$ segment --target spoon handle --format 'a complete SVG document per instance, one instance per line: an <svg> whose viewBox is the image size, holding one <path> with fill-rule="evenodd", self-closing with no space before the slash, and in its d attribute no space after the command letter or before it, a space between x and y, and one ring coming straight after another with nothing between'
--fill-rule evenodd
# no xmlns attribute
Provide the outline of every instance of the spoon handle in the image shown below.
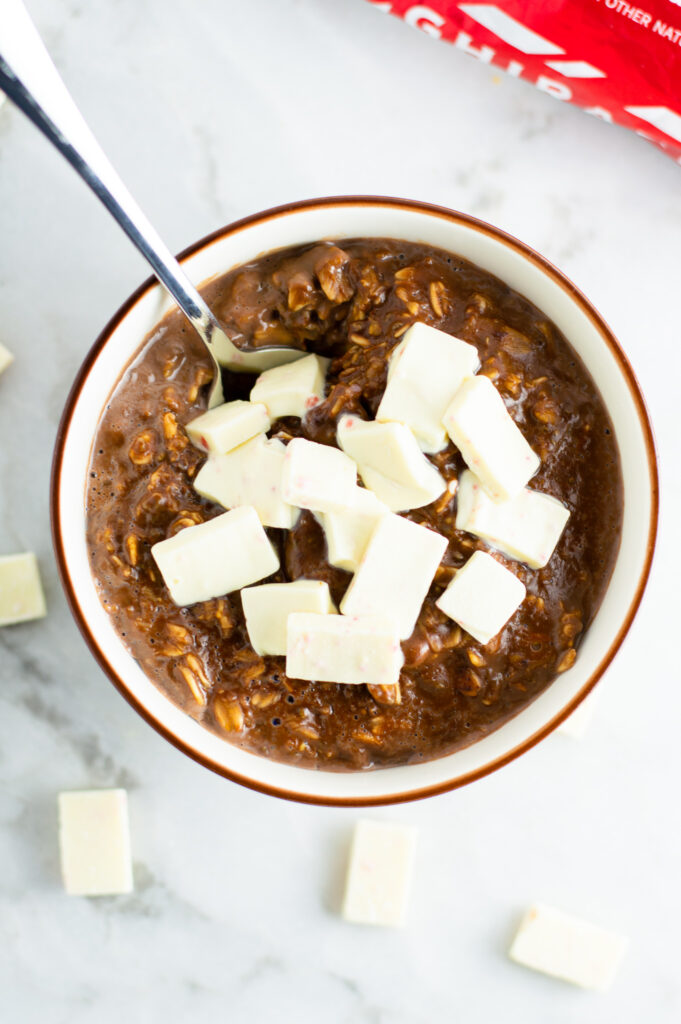
<svg viewBox="0 0 681 1024"><path fill-rule="evenodd" d="M0 4L0 87L60 152L99 198L151 266L156 276L171 294L206 344L217 343L215 354L226 364L238 350L225 336L207 305L130 194L102 150L63 82L21 0L3 0Z"/></svg>

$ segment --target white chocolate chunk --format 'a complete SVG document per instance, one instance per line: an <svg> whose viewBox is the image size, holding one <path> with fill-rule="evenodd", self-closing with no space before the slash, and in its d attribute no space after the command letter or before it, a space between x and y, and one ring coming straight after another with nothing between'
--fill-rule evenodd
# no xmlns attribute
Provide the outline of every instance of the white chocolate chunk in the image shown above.
<svg viewBox="0 0 681 1024"><path fill-rule="evenodd" d="M324 399L325 377L330 360L316 355L310 354L287 365L275 367L264 372L259 376L250 394L250 401L256 403L264 403L272 420L287 416L294 416L302 418Z"/></svg>
<svg viewBox="0 0 681 1024"><path fill-rule="evenodd" d="M291 529L297 520L298 510L285 501L282 494L282 476L287 446L277 439L269 439L261 434L225 455L210 457L198 473L194 482L194 488L200 495L227 508L234 508L245 505L254 506L263 526Z"/></svg>
<svg viewBox="0 0 681 1024"><path fill-rule="evenodd" d="M269 430L271 423L265 404L236 400L213 408L187 424L186 431L191 440L197 447L214 455L223 455L259 434Z"/></svg>
<svg viewBox="0 0 681 1024"><path fill-rule="evenodd" d="M435 604L481 644L487 644L502 629L524 600L526 588L518 578L490 555L477 550L457 573Z"/></svg>
<svg viewBox="0 0 681 1024"><path fill-rule="evenodd" d="M435 573L447 547L447 538L427 528L394 514L388 514L378 520L358 569L339 606L343 615L364 616L379 613L389 617L397 623L399 639L407 639L412 633Z"/></svg>
<svg viewBox="0 0 681 1024"><path fill-rule="evenodd" d="M336 613L336 609L331 599L328 584L319 580L301 580L280 584L275 583L246 588L240 591L250 643L258 655L287 655L287 626L288 616L295 612L315 613L320 615Z"/></svg>
<svg viewBox="0 0 681 1024"><path fill-rule="evenodd" d="M0 557L0 627L42 618L46 615L46 605L36 557L32 552Z"/></svg>
<svg viewBox="0 0 681 1024"><path fill-rule="evenodd" d="M587 989L605 991L611 986L628 944L627 938L545 905L537 904L528 911L523 919L509 951L510 958L520 964Z"/></svg>
<svg viewBox="0 0 681 1024"><path fill-rule="evenodd" d="M287 444L282 477L282 493L284 500L292 505L318 512L331 512L348 507L352 503L356 486L356 466L352 459L337 448L295 437Z"/></svg>
<svg viewBox="0 0 681 1024"><path fill-rule="evenodd" d="M405 926L416 842L416 829L409 826L361 820L355 826L346 879L342 910L343 919L353 923L397 927Z"/></svg>
<svg viewBox="0 0 681 1024"><path fill-rule="evenodd" d="M353 416L343 416L339 422L337 436L340 447L357 463L359 473L363 481L391 511L398 512L428 505L443 493L446 488L446 481L424 455L410 429L402 423L365 421Z"/></svg>
<svg viewBox="0 0 681 1024"><path fill-rule="evenodd" d="M599 698L600 688L597 688L588 695L576 708L558 727L556 731L577 740L583 738L592 722L597 702Z"/></svg>
<svg viewBox="0 0 681 1024"><path fill-rule="evenodd" d="M493 500L502 501L512 498L520 492L539 467L540 461L511 417L500 394L488 378L481 375L465 379L445 412L443 422L453 442L459 449L467 465L478 477Z"/></svg>
<svg viewBox="0 0 681 1024"><path fill-rule="evenodd" d="M343 684L393 685L397 683L404 659L394 621L381 615L353 616L292 613L288 618L286 674L289 678Z"/></svg>
<svg viewBox="0 0 681 1024"><path fill-rule="evenodd" d="M356 487L351 506L338 512L320 513L320 520L326 536L329 563L352 573L356 570L365 551L372 532L379 518L388 513L389 509L376 496L372 491L361 487Z"/></svg>
<svg viewBox="0 0 681 1024"><path fill-rule="evenodd" d="M437 471L432 467L438 478L437 483L433 477L433 486L429 489L414 488L413 486L404 486L376 471L367 467L361 473L365 487L373 493L379 501L387 507L389 511L398 512L421 507L430 504L441 491L441 483L442 479Z"/></svg>
<svg viewBox="0 0 681 1024"><path fill-rule="evenodd" d="M218 597L247 586L270 575L279 568L279 559L262 526L255 509L251 506L243 506L218 516L204 523L181 530L178 534L154 545L151 552L175 603L184 606Z"/></svg>
<svg viewBox="0 0 681 1024"><path fill-rule="evenodd" d="M569 510L559 501L553 497L528 488L521 490L515 497L504 502L494 502L489 496L478 478L469 469L460 476L457 494L457 506L456 527L473 534L488 542L512 558L524 562L535 569L545 566L551 557L570 515Z"/></svg>
<svg viewBox="0 0 681 1024"><path fill-rule="evenodd" d="M408 329L400 342L390 355L386 389L376 414L376 421L395 421L403 423L412 430L422 450L431 453L439 451L447 444L447 436L442 421L446 409L465 378L472 375L480 364L476 346L418 321Z"/></svg>
<svg viewBox="0 0 681 1024"><path fill-rule="evenodd" d="M61 792L58 797L59 819L59 840L63 881L67 893L71 895L94 896L130 893L133 889L133 881L126 791L121 789Z"/></svg>
<svg viewBox="0 0 681 1024"><path fill-rule="evenodd" d="M14 360L13 354L4 346L0 342L0 374L9 367L9 366Z"/></svg>

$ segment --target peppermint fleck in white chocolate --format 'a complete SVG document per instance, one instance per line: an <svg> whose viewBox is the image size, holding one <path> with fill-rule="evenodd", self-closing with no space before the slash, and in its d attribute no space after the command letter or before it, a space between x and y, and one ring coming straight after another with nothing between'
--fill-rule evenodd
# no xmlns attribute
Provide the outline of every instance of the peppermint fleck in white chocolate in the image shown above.
<svg viewBox="0 0 681 1024"><path fill-rule="evenodd" d="M9 366L14 360L13 354L4 346L0 342L0 374L9 367Z"/></svg>
<svg viewBox="0 0 681 1024"><path fill-rule="evenodd" d="M71 895L98 896L130 893L133 889L133 881L126 791L121 789L63 792L58 795L59 821L59 840L63 881L67 893Z"/></svg>
<svg viewBox="0 0 681 1024"><path fill-rule="evenodd" d="M337 448L300 438L295 438L287 444L282 477L282 492L284 500L295 506L318 512L331 512L341 510L351 505L354 497L357 473L354 461Z"/></svg>
<svg viewBox="0 0 681 1024"><path fill-rule="evenodd" d="M388 514L381 518L374 529L358 569L339 606L344 615L369 615L379 611L396 622L400 639L407 639L412 633L435 573L447 547L447 538L427 528L394 514Z"/></svg>
<svg viewBox="0 0 681 1024"><path fill-rule="evenodd" d="M291 613L288 618L286 674L289 678L325 682L348 684L393 685L398 682L403 659L399 638L394 620L378 614L363 616L325 615L305 613Z"/></svg>
<svg viewBox="0 0 681 1024"><path fill-rule="evenodd" d="M508 412L501 396L489 379L484 376L474 376L464 381L446 410L443 421L451 439L459 449L468 467L478 476L493 501L504 501L516 496L539 468L540 460L528 443Z"/></svg>
<svg viewBox="0 0 681 1024"><path fill-rule="evenodd" d="M263 526L292 529L300 512L284 500L282 493L282 476L287 446L277 439L269 439L261 434L224 455L210 457L200 470L194 482L194 488L198 494L227 508L234 508L245 505L254 506Z"/></svg>
<svg viewBox="0 0 681 1024"><path fill-rule="evenodd" d="M213 408L187 424L186 431L193 443L203 451L215 455L224 455L257 435L269 430L271 423L265 404L236 400Z"/></svg>
<svg viewBox="0 0 681 1024"><path fill-rule="evenodd" d="M343 918L352 923L394 927L403 927L406 921L416 841L416 831L413 827L365 820L359 820L355 827L347 871L342 909Z"/></svg>
<svg viewBox="0 0 681 1024"><path fill-rule="evenodd" d="M376 414L376 421L398 421L411 429L423 451L433 453L441 450L447 444L447 435L442 423L445 410L465 378L473 374L479 365L478 350L472 345L433 327L417 322L408 329L400 342L390 355L386 388Z"/></svg>
<svg viewBox="0 0 681 1024"><path fill-rule="evenodd" d="M293 582L265 584L242 589L241 596L250 643L259 655L287 655L287 623L290 613L303 612L321 614L319 615L336 613L327 582L300 579Z"/></svg>
<svg viewBox="0 0 681 1024"><path fill-rule="evenodd" d="M325 533L327 544L327 556L330 564L351 572L356 570L368 544L369 539L379 519L390 510L380 501L372 491L358 486L353 493L352 503L348 508L336 512L320 513L319 518Z"/></svg>
<svg viewBox="0 0 681 1024"><path fill-rule="evenodd" d="M446 490L446 481L422 452L411 430L402 423L365 421L353 416L343 416L338 424L337 437L340 447L356 462L363 482L391 511L398 512L428 505Z"/></svg>
<svg viewBox="0 0 681 1024"><path fill-rule="evenodd" d="M469 469L460 476L457 494L457 506L456 527L478 536L514 559L524 562L535 569L545 566L549 561L564 529L570 514L568 509L559 501L551 496L528 488L521 490L515 497L504 502L494 502L488 495L481 482Z"/></svg>
<svg viewBox="0 0 681 1024"><path fill-rule="evenodd" d="M287 416L303 417L324 399L325 377L330 360L316 355L310 354L289 364L264 371L258 378L250 394L251 402L264 403L272 420Z"/></svg>
<svg viewBox="0 0 681 1024"><path fill-rule="evenodd" d="M523 583L511 572L490 555L477 550L454 577L435 604L481 644L487 644L506 624L524 600L526 589Z"/></svg>
<svg viewBox="0 0 681 1024"><path fill-rule="evenodd" d="M537 904L528 911L523 919L509 951L510 958L520 964L587 989L605 991L611 986L628 945L627 938L545 905Z"/></svg>
<svg viewBox="0 0 681 1024"><path fill-rule="evenodd" d="M42 618L46 615L46 605L36 557L32 552L0 557L0 627Z"/></svg>
<svg viewBox="0 0 681 1024"><path fill-rule="evenodd" d="M202 524L186 528L175 535L153 546L151 552L175 603L183 606L225 595L269 576L279 568L279 559L262 526L255 509L251 506L243 506L222 514Z"/></svg>

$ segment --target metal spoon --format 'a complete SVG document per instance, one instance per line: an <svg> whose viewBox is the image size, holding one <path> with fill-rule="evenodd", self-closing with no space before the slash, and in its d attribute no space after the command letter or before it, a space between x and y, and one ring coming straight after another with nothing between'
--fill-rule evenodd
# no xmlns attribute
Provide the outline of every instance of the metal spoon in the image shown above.
<svg viewBox="0 0 681 1024"><path fill-rule="evenodd" d="M66 88L21 0L0 0L0 87L54 145L95 193L149 263L158 279L165 287L194 327L209 351L215 370L208 403L210 408L223 402L220 365L238 371L259 371L300 358L304 353L299 350L281 346L255 347L243 341L237 348L136 203L107 159Z"/></svg>

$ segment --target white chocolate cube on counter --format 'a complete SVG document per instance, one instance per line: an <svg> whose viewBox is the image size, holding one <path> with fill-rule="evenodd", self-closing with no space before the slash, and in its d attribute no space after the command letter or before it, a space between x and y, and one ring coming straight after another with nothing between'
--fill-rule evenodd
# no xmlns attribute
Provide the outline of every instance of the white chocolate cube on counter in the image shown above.
<svg viewBox="0 0 681 1024"><path fill-rule="evenodd" d="M556 731L575 740L580 740L585 736L592 722L601 691L599 687L588 694L575 709L558 727Z"/></svg>
<svg viewBox="0 0 681 1024"><path fill-rule="evenodd" d="M9 366L14 360L13 354L4 346L0 342L0 374L9 367Z"/></svg>
<svg viewBox="0 0 681 1024"><path fill-rule="evenodd" d="M277 439L269 439L261 434L224 455L210 457L196 476L194 487L198 494L227 508L234 508L246 505L253 506L264 526L287 529L292 529L300 512L284 500L282 492L282 476L287 446Z"/></svg>
<svg viewBox="0 0 681 1024"><path fill-rule="evenodd" d="M413 827L365 820L360 820L355 826L346 879L342 910L343 919L353 923L393 927L403 927L406 921L416 841L416 831Z"/></svg>
<svg viewBox="0 0 681 1024"><path fill-rule="evenodd" d="M321 581L300 579L293 582L265 584L242 589L241 596L250 643L258 655L287 655L287 624L289 615L295 612L315 613L320 615L336 613L336 609L331 599L328 584Z"/></svg>
<svg viewBox="0 0 681 1024"><path fill-rule="evenodd" d="M59 823L59 840L63 881L67 893L71 895L98 896L130 893L133 889L133 880L126 790L119 789L83 791L63 792L58 795Z"/></svg>
<svg viewBox="0 0 681 1024"><path fill-rule="evenodd" d="M481 644L487 644L506 624L524 600L526 588L518 578L490 555L477 550L454 577L436 603L439 608Z"/></svg>
<svg viewBox="0 0 681 1024"><path fill-rule="evenodd" d="M459 449L467 465L477 475L493 501L505 501L516 496L539 468L540 461L511 417L500 394L487 377L480 375L464 380L445 413L443 422L453 442Z"/></svg>
<svg viewBox="0 0 681 1024"><path fill-rule="evenodd" d="M25 622L44 617L46 613L46 605L36 557L32 552L0 557L0 627Z"/></svg>
<svg viewBox="0 0 681 1024"><path fill-rule="evenodd" d="M274 367L260 374L250 394L250 401L256 403L264 403L272 420L287 416L295 416L301 418L324 399L325 378L330 360L316 355L310 354L286 365Z"/></svg>
<svg viewBox="0 0 681 1024"><path fill-rule="evenodd" d="M447 546L447 538L427 528L394 514L388 514L378 520L358 569L346 592L340 605L342 614L350 616L365 616L379 612L396 621L399 638L405 640L412 634L424 600Z"/></svg>
<svg viewBox="0 0 681 1024"><path fill-rule="evenodd" d="M528 488L522 490L513 498L499 504L490 498L479 479L469 469L460 476L457 494L457 506L456 527L473 534L488 542L512 558L523 562L535 569L544 567L549 561L564 529L570 514L568 509L559 501L553 497Z"/></svg>
<svg viewBox="0 0 681 1024"><path fill-rule="evenodd" d="M269 430L271 423L265 404L239 400L235 400L213 408L187 424L186 431L192 442L200 449L214 455L223 455L259 434Z"/></svg>
<svg viewBox="0 0 681 1024"><path fill-rule="evenodd" d="M446 481L424 455L410 429L402 423L365 421L353 416L343 416L339 422L337 436L339 445L357 464L359 473L365 485L394 513L428 505L446 490Z"/></svg>
<svg viewBox="0 0 681 1024"><path fill-rule="evenodd" d="M282 477L282 492L284 500L295 506L317 512L331 512L341 510L352 504L356 485L357 470L354 461L337 448L300 438L295 438L287 444Z"/></svg>
<svg viewBox="0 0 681 1024"><path fill-rule="evenodd" d="M447 436L442 420L448 405L465 378L472 375L480 364L476 346L418 321L410 327L390 356L386 388L376 414L376 421L395 421L403 423L411 429L423 451L433 453L441 450L447 443Z"/></svg>
<svg viewBox="0 0 681 1024"><path fill-rule="evenodd" d="M326 536L328 560L330 564L350 572L356 571L368 544L371 535L379 519L390 511L376 496L371 490L357 486L354 491L352 503L348 508L340 511L320 514L320 520Z"/></svg>
<svg viewBox="0 0 681 1024"><path fill-rule="evenodd" d="M224 595L258 581L274 573L279 567L279 559L253 507L244 506L224 513L204 523L184 529L175 535L154 545L151 551L173 601L181 607Z"/></svg>
<svg viewBox="0 0 681 1024"><path fill-rule="evenodd" d="M289 678L343 684L360 684L393 685L397 683L404 660L396 627L393 620L377 614L362 616L328 615L293 613L288 618L286 674Z"/></svg>
<svg viewBox="0 0 681 1024"><path fill-rule="evenodd" d="M545 905L537 904L529 910L523 919L509 951L510 958L520 964L587 989L605 991L611 986L628 944L627 938Z"/></svg>

